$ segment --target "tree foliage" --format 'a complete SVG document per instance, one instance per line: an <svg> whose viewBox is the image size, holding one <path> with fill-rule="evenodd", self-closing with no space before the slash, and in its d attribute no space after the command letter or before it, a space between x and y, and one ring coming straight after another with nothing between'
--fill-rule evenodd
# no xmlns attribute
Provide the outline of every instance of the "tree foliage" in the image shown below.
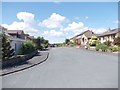
<svg viewBox="0 0 120 90"><path fill-rule="evenodd" d="M21 53L19 54L29 54L35 51L35 47L33 43L29 42L25 42L27 43L24 43L21 49Z"/></svg>
<svg viewBox="0 0 120 90"><path fill-rule="evenodd" d="M49 41L44 39L43 37L38 37L34 39L33 42L34 42L37 49L42 50L43 48L47 48L49 43Z"/></svg>
<svg viewBox="0 0 120 90"><path fill-rule="evenodd" d="M65 39L65 43L68 45L70 41L69 39Z"/></svg>
<svg viewBox="0 0 120 90"><path fill-rule="evenodd" d="M95 36L91 36L92 41L93 40L97 40L97 37Z"/></svg>
<svg viewBox="0 0 120 90"><path fill-rule="evenodd" d="M96 36L92 36L90 41L87 43L91 46L95 46L100 43Z"/></svg>
<svg viewBox="0 0 120 90"><path fill-rule="evenodd" d="M14 55L14 49L11 48L10 42L5 34L3 34L2 39L2 60L4 60L8 59Z"/></svg>
<svg viewBox="0 0 120 90"><path fill-rule="evenodd" d="M104 44L100 44L102 43L96 45L96 51L103 50L101 51L106 52L108 48L108 46Z"/></svg>

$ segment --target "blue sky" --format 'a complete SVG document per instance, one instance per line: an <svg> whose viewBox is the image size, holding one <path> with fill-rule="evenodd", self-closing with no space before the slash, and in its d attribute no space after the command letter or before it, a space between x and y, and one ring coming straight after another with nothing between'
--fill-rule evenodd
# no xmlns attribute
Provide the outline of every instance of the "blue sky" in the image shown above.
<svg viewBox="0 0 120 90"><path fill-rule="evenodd" d="M97 2L75 2L77 3L69 2L44 2L46 3L42 2L18 2L6 2L2 3L2 22L3 26L8 28L9 29L22 29L26 32L24 33L29 33L30 35L39 36L43 36L47 39L52 43L61 42L63 42L65 38L69 38L74 36L88 29L92 30L96 33L101 33L105 31L109 28L117 28L118 24L118 3L116 2L101 2L103 3Z"/></svg>

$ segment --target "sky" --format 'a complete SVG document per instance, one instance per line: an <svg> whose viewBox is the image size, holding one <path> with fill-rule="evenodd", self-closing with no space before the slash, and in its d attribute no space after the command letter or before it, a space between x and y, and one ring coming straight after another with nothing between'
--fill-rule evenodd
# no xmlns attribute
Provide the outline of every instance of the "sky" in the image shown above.
<svg viewBox="0 0 120 90"><path fill-rule="evenodd" d="M44 39L48 39L50 43L59 43L64 42L66 38L70 38L83 32L87 30L91 30L95 33L97 34L102 33L109 29L109 28L113 29L118 27L118 22L119 24L118 17L118 3L116 2L3 2L2 5L2 26L6 27L9 30L22 30L26 33L36 37L40 36L46 38Z"/></svg>

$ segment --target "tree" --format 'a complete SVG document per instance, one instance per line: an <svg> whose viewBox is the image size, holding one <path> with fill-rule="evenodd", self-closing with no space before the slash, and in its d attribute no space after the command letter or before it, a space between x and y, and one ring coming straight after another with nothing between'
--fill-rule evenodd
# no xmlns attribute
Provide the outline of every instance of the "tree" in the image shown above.
<svg viewBox="0 0 120 90"><path fill-rule="evenodd" d="M33 42L34 42L37 49L40 49L41 43L41 39L42 38L38 37L34 39L33 38Z"/></svg>
<svg viewBox="0 0 120 90"><path fill-rule="evenodd" d="M44 42L45 46L43 47L47 48L49 43L49 41L48 40L44 40Z"/></svg>
<svg viewBox="0 0 120 90"><path fill-rule="evenodd" d="M91 36L91 38L89 42L87 43L91 46L95 46L100 43L96 36Z"/></svg>
<svg viewBox="0 0 120 90"><path fill-rule="evenodd" d="M91 36L92 41L93 40L97 40L97 37L95 36Z"/></svg>
<svg viewBox="0 0 120 90"><path fill-rule="evenodd" d="M33 41L35 44L37 49L42 50L43 48L47 48L49 43L49 41L44 39L43 37L38 37L33 40Z"/></svg>
<svg viewBox="0 0 120 90"><path fill-rule="evenodd" d="M68 45L70 41L69 39L65 39L65 43Z"/></svg>
<svg viewBox="0 0 120 90"><path fill-rule="evenodd" d="M24 43L21 49L21 54L27 54L31 53L35 51L35 47L33 43L29 42L25 42L27 43Z"/></svg>
<svg viewBox="0 0 120 90"><path fill-rule="evenodd" d="M2 42L2 60L4 60L8 59L14 55L14 49L11 49L10 42L7 38L8 37L4 34L3 33Z"/></svg>

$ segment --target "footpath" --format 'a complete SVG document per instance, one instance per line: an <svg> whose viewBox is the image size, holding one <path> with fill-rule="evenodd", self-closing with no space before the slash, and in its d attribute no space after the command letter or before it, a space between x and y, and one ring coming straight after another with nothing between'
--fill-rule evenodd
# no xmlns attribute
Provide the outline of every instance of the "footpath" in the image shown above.
<svg viewBox="0 0 120 90"><path fill-rule="evenodd" d="M36 55L32 58L24 62L18 64L11 67L10 67L3 69L2 68L2 73L0 73L0 76L2 76L6 75L20 71L24 70L37 65L47 60L47 59L49 55L49 51L40 51L36 54L38 55Z"/></svg>

